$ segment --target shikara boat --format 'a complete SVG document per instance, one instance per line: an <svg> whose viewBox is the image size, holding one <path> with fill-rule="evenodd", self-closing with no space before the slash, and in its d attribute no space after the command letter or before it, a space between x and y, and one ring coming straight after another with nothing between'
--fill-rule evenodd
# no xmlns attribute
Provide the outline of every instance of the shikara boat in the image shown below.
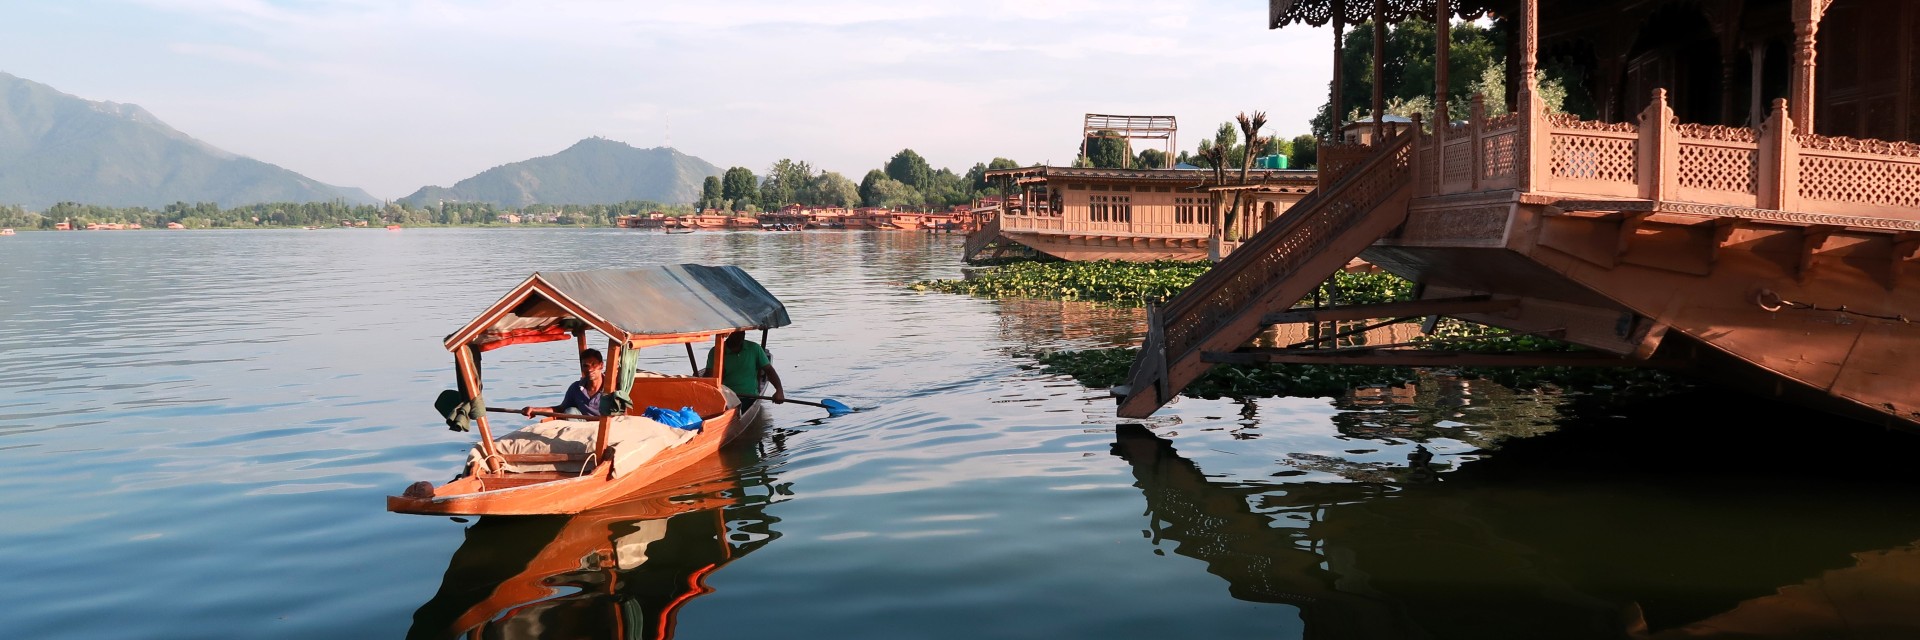
<svg viewBox="0 0 1920 640"><path fill-rule="evenodd" d="M456 406L441 408L455 430L475 423L480 437L461 476L445 484L417 483L400 496L388 496L387 509L403 513L452 515L571 514L617 501L713 455L757 418L763 404L740 405L742 401L722 384L723 361L701 376L694 346L707 343L719 348L730 332L754 329L765 330L790 324L784 305L748 274L734 266L674 265L603 271L535 273L443 342L455 356L458 390L442 395ZM608 415L595 418L549 415L568 422L542 423L496 438L485 413L479 354L501 347L573 339L579 351L587 349L589 329L608 337L603 405ZM691 376L670 376L638 371L635 365L639 348L683 346L697 371ZM700 415L698 426L672 427L644 417L649 406L670 410L690 407Z"/></svg>

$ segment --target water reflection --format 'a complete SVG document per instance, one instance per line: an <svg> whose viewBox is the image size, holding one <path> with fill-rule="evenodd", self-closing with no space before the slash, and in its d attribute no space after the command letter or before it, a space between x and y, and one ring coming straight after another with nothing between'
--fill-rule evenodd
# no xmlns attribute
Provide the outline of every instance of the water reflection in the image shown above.
<svg viewBox="0 0 1920 640"><path fill-rule="evenodd" d="M783 448L784 431L767 436L764 420L722 452L656 485L669 488L645 491L615 504L567 517L485 517L467 529L465 541L450 559L440 590L415 612L408 639L482 638L672 638L678 610L693 599L714 591L703 582L712 572L781 537L772 527L780 520L763 511L781 495L761 461Z"/></svg>
<svg viewBox="0 0 1920 640"><path fill-rule="evenodd" d="M1909 605L1920 595L1920 505L1904 463L1917 449L1911 437L1832 426L1821 440L1796 440L1785 432L1821 416L1731 405L1737 398L1690 395L1648 402L1628 411L1577 401L1567 404L1560 431L1504 443L1499 450L1442 475L1440 482L1408 482L1406 467L1369 482L1275 484L1209 476L1158 433L1139 425L1121 425L1111 452L1127 461L1147 504L1154 547L1200 560L1241 600L1295 605L1309 637L1422 638L1557 638L1686 637L1817 638L1920 636L1920 612Z"/></svg>
<svg viewBox="0 0 1920 640"><path fill-rule="evenodd" d="M1560 407L1567 399L1566 394L1554 390L1516 391L1490 381L1423 372L1417 384L1358 388L1334 400L1334 406L1340 410L1331 417L1340 434L1354 438L1394 441L1399 440L1425 441L1442 438L1456 440L1480 447L1491 447L1504 440L1538 435L1555 430Z"/></svg>

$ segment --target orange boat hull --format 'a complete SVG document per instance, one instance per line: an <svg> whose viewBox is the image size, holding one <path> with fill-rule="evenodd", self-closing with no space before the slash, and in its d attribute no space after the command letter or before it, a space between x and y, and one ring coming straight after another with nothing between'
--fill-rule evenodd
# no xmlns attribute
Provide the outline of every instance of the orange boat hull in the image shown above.
<svg viewBox="0 0 1920 640"><path fill-rule="evenodd" d="M591 470L576 477L497 488L487 487L489 482L499 482L480 474L472 473L435 488L433 497L387 496L387 508L390 512L429 515L530 515L573 514L618 501L650 487L678 472L717 455L720 448L740 435L763 412L763 404L755 403L742 412L732 409L705 421L701 432L689 441L665 451L646 463L646 468L613 477L611 462L602 462ZM531 476L536 474L508 474L514 476Z"/></svg>

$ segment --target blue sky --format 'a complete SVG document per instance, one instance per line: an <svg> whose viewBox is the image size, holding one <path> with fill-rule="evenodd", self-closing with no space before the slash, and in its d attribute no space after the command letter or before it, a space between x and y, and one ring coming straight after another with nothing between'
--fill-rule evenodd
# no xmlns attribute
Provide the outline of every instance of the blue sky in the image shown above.
<svg viewBox="0 0 1920 640"><path fill-rule="evenodd" d="M957 171L999 155L1027 163L1071 161L1083 113L1174 115L1182 126L1180 145L1189 149L1240 110L1265 109L1275 132L1298 136L1324 95L1331 71L1329 30L1265 28L1266 3L1258 0L997 0L946 2L824 0L695 2L440 0L27 0L0 4L0 70L89 99L139 104L180 130L224 149L280 165L328 183L365 188L378 197L399 198L426 184L447 185L493 166L556 152L593 134L645 147L671 145L720 165L763 170L777 158L797 158L856 179L904 146Z"/></svg>

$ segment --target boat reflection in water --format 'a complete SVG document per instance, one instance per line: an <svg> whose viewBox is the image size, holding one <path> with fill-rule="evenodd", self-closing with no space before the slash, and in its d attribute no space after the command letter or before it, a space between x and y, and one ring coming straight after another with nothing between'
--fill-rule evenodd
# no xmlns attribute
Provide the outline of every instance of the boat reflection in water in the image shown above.
<svg viewBox="0 0 1920 640"><path fill-rule="evenodd" d="M485 516L467 529L465 541L453 555L439 591L416 612L407 638L672 638L676 612L689 601L712 591L703 581L710 573L780 537L764 508L779 497L760 460L782 447L782 433L767 435L763 420L729 447L657 485L672 488L644 492L606 506L570 516Z"/></svg>
<svg viewBox="0 0 1920 640"><path fill-rule="evenodd" d="M1408 465L1358 482L1289 483L1210 476L1145 425L1120 425L1112 453L1126 460L1147 503L1151 544L1204 562L1237 599L1298 607L1307 638L1909 638L1920 636L1920 497L1910 461L1920 447L1911 436L1878 432L1795 409L1704 393L1647 402L1620 415L1617 407L1586 416L1576 398L1556 431L1504 441L1497 450L1435 475L1417 450ZM1832 426L1824 439L1803 439L1807 420Z"/></svg>

